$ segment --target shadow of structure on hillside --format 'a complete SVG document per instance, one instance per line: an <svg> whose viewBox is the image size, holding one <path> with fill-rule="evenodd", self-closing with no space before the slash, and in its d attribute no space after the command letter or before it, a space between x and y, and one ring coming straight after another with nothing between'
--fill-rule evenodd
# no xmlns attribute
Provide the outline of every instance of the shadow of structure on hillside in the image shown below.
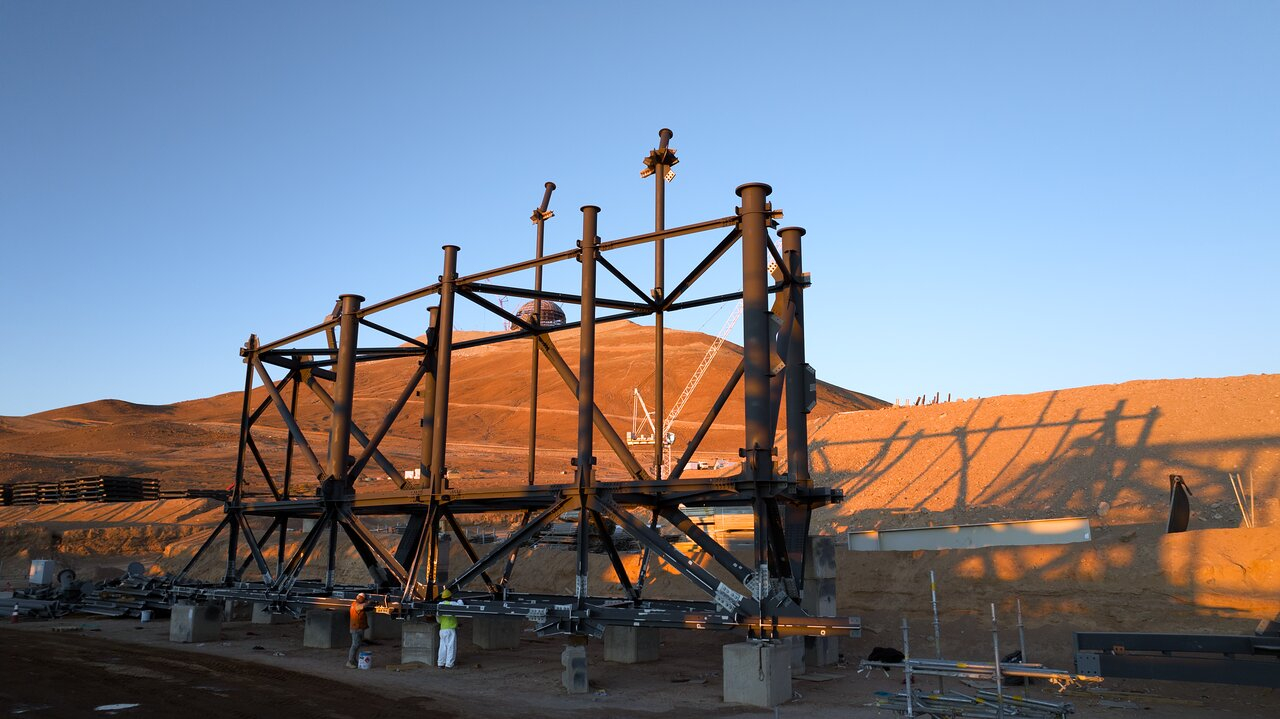
<svg viewBox="0 0 1280 719"><path fill-rule="evenodd" d="M1133 411L1128 400L1120 399L1105 411L1055 407L1060 393L1053 392L1030 422L1006 423L1005 416L975 422L985 402L975 401L962 421L946 431L929 428L939 417L917 415L901 422L885 437L836 439L818 436L811 444L811 462L819 482L841 488L856 510L840 517L856 528L872 529L892 514L914 514L925 509L952 515L939 517L945 524L1097 514L1105 501L1113 534L1091 544L937 552L932 560L954 572L957 579L988 587L981 591L1009 592L1010 583L1049 590L1038 603L1045 612L1075 613L1073 606L1052 606L1054 593L1060 588L1103 582L1120 595L1143 583L1165 610L1230 616L1253 600L1225 600L1218 588L1200 585L1207 566L1216 561L1207 550L1210 538L1195 531L1180 539L1164 538L1163 523L1168 501L1167 474L1185 473L1196 495L1203 528L1236 526L1230 518L1211 511L1211 501L1234 502L1222 477L1234 467L1274 467L1280 436L1260 435L1208 440L1162 441L1159 430L1163 412L1158 406ZM1275 496L1275 482L1258 486L1259 497ZM915 573L914 562L902 569Z"/></svg>
<svg viewBox="0 0 1280 719"><path fill-rule="evenodd" d="M974 426L974 419L986 400L978 400L962 423L945 432L909 431L910 421L903 420L888 437L841 440L817 439L810 444L814 475L843 490L848 500L873 489L882 508L920 509L951 500L944 508L961 511L981 506L1017 509L1038 516L1047 511L1094 512L1102 501L1113 505L1118 501L1163 507L1168 498L1164 477L1169 471L1188 474L1188 480L1216 480L1231 467L1254 467L1263 452L1280 447L1280 436L1261 436L1191 442L1160 442L1152 440L1162 412L1158 406L1142 412L1130 412L1124 398L1100 415L1088 416L1078 408L1066 419L1047 419L1059 392L1052 392L1033 422L1006 425L1002 416L985 426ZM855 468L842 468L831 455L836 448L854 448L860 445L875 446L875 451ZM981 476L975 476L975 464L982 461ZM1213 484L1213 497L1223 491Z"/></svg>

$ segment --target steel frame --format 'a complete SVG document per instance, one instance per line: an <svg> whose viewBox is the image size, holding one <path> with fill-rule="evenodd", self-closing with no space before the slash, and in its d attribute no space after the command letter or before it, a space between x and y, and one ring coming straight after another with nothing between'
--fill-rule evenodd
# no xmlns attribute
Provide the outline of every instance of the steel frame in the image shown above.
<svg viewBox="0 0 1280 719"><path fill-rule="evenodd" d="M461 277L457 273L458 246L444 245L442 275L434 284L369 306L357 295L343 294L325 322L269 343L251 337L241 351L246 367L235 483L223 520L167 588L170 601L233 599L261 601L287 612L343 604L359 590L411 617L432 614L443 588L464 601L449 611L461 616L519 616L536 623L538 633L598 636L611 624L690 629L745 629L753 636L858 634L857 617L810 617L800 608L805 548L813 508L842 501L841 490L814 486L808 470L807 414L816 402L816 382L805 360L803 292L810 283L801 263L803 228L780 229L781 250L770 235L781 215L769 203L770 186L756 182L737 187L740 204L729 216L669 229L664 228L664 178L676 160L665 129L645 165L656 170L655 231L602 242L597 235L598 206L582 207L582 238L574 249L543 256L542 239L553 183L532 218L538 237L535 259ZM658 416L662 416L663 314L738 299L743 300L743 357L669 476L652 475L605 418L595 401L595 335L597 324L654 316ZM454 351L511 340L531 342L531 411L526 482L499 489L451 488L446 480L451 363ZM578 400L576 452L572 483L534 484L538 362L544 357ZM518 550L567 512L576 511L576 584L571 597L521 593L511 583ZM683 469L739 383L744 387L745 427L740 474L706 479L683 478ZM352 421L356 368L366 363L404 357L418 358L418 366L379 425L367 434ZM702 531L681 511L680 506L751 506L754 515L753 556L749 566ZM410 483L378 447L415 394L422 397L421 482ZM668 292L664 291L665 241L726 228L723 239ZM509 538L481 554L461 529L460 515L499 511L523 512L524 522ZM705 601L675 601L644 597L645 574L655 553L708 596ZM552 327L507 311L486 296L503 295L580 305L582 319ZM508 321L510 332L455 342L454 307L459 296ZM740 242L742 290L688 300L691 287ZM604 256L611 251L644 244L655 246L655 288L649 296ZM272 407L288 431L281 476L273 476L254 436L255 426ZM330 412L328 451L322 454L306 437L296 418L302 391L313 393ZM374 322L377 313L417 300L429 303L425 341ZM588 573L588 548L593 535L604 548L622 589L621 597L593 595ZM371 575L369 585L343 586L334 581L338 532L353 544ZM543 290L542 269L554 263L581 262L581 288L577 294ZM679 530L733 580L722 581L657 531L659 517ZM629 476L621 482L597 478L593 430L598 430ZM194 582L188 573L227 536L224 574L220 582ZM630 575L605 526L613 521L641 544L639 572ZM452 534L472 563L448 579L438 571L444 530ZM384 547L361 519L387 516L402 517L407 528L394 549ZM398 483L395 492L356 493L353 483L372 461ZM597 273L602 267L635 295L624 300L598 296ZM576 374L549 335L574 330L580 335ZM314 520L295 550L287 553L285 535L292 522ZM533 268L533 287L494 284L492 280ZM324 547L324 580L301 579L303 570ZM784 407L786 472L776 462L778 425ZM370 329L403 344L391 346L361 343ZM271 496L254 496L247 490L257 477ZM252 399L256 377L268 396L255 406ZM661 467L661 444L655 444L655 466ZM259 535L250 520L269 522ZM272 377L271 367L285 370L283 378Z"/></svg>
<svg viewBox="0 0 1280 719"><path fill-rule="evenodd" d="M1075 636L1077 672L1112 678L1132 678L1280 687L1280 636L1113 632L1076 632Z"/></svg>

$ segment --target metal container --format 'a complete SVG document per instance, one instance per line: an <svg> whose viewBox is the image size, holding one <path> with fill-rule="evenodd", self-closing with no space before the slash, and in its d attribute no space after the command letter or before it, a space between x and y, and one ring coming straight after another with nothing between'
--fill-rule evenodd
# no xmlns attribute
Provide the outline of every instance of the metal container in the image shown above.
<svg viewBox="0 0 1280 719"><path fill-rule="evenodd" d="M45 586L53 584L56 580L58 572L58 565L56 561L40 559L42 560L31 560L28 578L29 584Z"/></svg>

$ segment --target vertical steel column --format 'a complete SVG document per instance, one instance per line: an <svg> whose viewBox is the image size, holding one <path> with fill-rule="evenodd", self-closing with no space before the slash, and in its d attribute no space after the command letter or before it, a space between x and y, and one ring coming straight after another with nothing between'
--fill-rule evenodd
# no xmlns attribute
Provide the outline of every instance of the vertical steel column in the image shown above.
<svg viewBox="0 0 1280 719"><path fill-rule="evenodd" d="M277 550L275 577L280 577L284 571L287 539L287 534L289 530L289 518L283 515L278 518L279 526L276 551ZM287 440L282 495L283 500L291 500L294 448L295 443L292 433L288 433ZM296 419L300 387L304 380L302 372L295 376L291 389L289 409L290 415ZM311 360L311 356L301 356L296 358L303 363Z"/></svg>
<svg viewBox="0 0 1280 719"><path fill-rule="evenodd" d="M665 449L664 355L664 313L659 309L655 314L654 427L655 479L661 481L663 476ZM655 233L665 229L665 176L669 166L658 162L654 166L655 192ZM653 297L655 303L661 303L665 290L665 241L660 238L655 241L655 282ZM670 129L664 128L659 131L660 144L654 158L661 160L674 133Z"/></svg>
<svg viewBox="0 0 1280 719"><path fill-rule="evenodd" d="M288 433L286 443L286 452L281 500L287 500L291 498L291 488L293 469L294 446L295 442L292 433ZM294 379L291 389L289 409L290 415L297 419L298 398L300 386L304 380L300 372ZM298 358L302 361L309 361L310 357L305 357Z"/></svg>
<svg viewBox="0 0 1280 719"><path fill-rule="evenodd" d="M743 268L743 312L745 415L745 448L747 452L763 452L763 461L749 463L748 471L756 481L771 480L770 459L774 439L769 433L770 415L770 328L768 298L767 249L767 217L766 198L772 189L765 183L751 183L739 187L737 191L742 200L740 223L742 232Z"/></svg>
<svg viewBox="0 0 1280 719"><path fill-rule="evenodd" d="M239 504L243 489L245 458L245 454L250 430L249 423L251 397L253 382L254 365L251 358L246 356L245 360L246 368L246 375L242 400L242 407L234 487L231 499L233 504ZM251 349L257 342L256 337L251 335L246 347Z"/></svg>
<svg viewBox="0 0 1280 719"><path fill-rule="evenodd" d="M339 299L341 304L340 327L340 341L335 369L336 377L331 418L328 474L332 479L347 479L349 484L354 482L354 477L346 478L347 460L350 448L351 420L354 395L355 363L358 332L358 313L363 297L353 294L343 294Z"/></svg>
<svg viewBox="0 0 1280 719"><path fill-rule="evenodd" d="M769 184L749 183L736 188L743 202L738 210L742 239L743 335L745 416L744 475L754 483L754 561L756 588L752 591L763 609L768 593L769 522L765 485L773 476L773 438L771 430L770 381L770 325L768 299L767 236Z"/></svg>
<svg viewBox="0 0 1280 719"><path fill-rule="evenodd" d="M540 354L538 339L535 335L531 341L530 403L527 470L527 483L532 486L535 482L537 434L537 414ZM535 260L543 257L545 220L549 218L548 207L552 192L556 189L555 183L549 181L544 184L544 194L541 204L534 212L533 217L536 227ZM542 321L542 300L534 298L535 310L531 324L541 327ZM542 288L543 267L539 264L534 271L534 292L540 292Z"/></svg>
<svg viewBox="0 0 1280 719"><path fill-rule="evenodd" d="M452 345L452 335L454 320L456 270L458 246L445 245L443 267L440 283L438 314L434 318L437 330L435 337L436 367L434 374L434 400L430 460L430 482L431 494L426 525L426 556L429 568L427 591L429 598L435 595L437 583L436 565L439 549L440 495L444 488L445 462L445 445L447 434Z"/></svg>
<svg viewBox="0 0 1280 719"><path fill-rule="evenodd" d="M588 594L588 566L589 514L586 501L594 470L593 441L595 340L596 288L596 261L598 253L597 218L601 208L588 205L581 208L583 216L583 235L580 242L582 271L578 406L578 425L576 469L580 502L578 506L576 588L575 595L579 609L584 607Z"/></svg>
<svg viewBox="0 0 1280 719"><path fill-rule="evenodd" d="M598 252L597 219L600 208L588 205L581 208L583 215L583 237L581 241L581 262L582 266L580 342L577 441L580 485L590 486L590 468L593 457L594 369L595 360L596 288L596 260Z"/></svg>
<svg viewBox="0 0 1280 719"><path fill-rule="evenodd" d="M237 562L240 525L238 520L242 513L242 508L238 507L229 508L229 512L239 516L228 516L228 540L227 563L224 578L224 584L229 586L235 583L237 572Z"/></svg>
<svg viewBox="0 0 1280 719"><path fill-rule="evenodd" d="M440 293L437 341L436 346L437 358L435 381L434 423L432 441L430 478L433 495L443 491L445 468L445 445L447 433L449 393L455 298L456 266L459 247L445 244L443 273L440 277Z"/></svg>
<svg viewBox="0 0 1280 719"><path fill-rule="evenodd" d="M805 235L805 229L798 227L787 227L780 230L783 258L788 264L788 271L793 281L788 293L794 308L794 318L787 351L785 370L787 453L789 479L804 484L811 483L808 464L808 444L807 421L809 391L807 386L808 374L805 357L803 291L806 286L802 268L801 238Z"/></svg>
<svg viewBox="0 0 1280 719"><path fill-rule="evenodd" d="M329 522L328 528L326 562L325 589L330 592L335 585L336 563L337 559L336 555L338 523L334 511L327 511L319 521L323 522L327 518Z"/></svg>
<svg viewBox="0 0 1280 719"><path fill-rule="evenodd" d="M428 364L428 372L424 375L422 391L423 413L421 424L421 454L417 487L424 487L428 485L432 463L435 421L436 365L439 357L437 340L439 329L439 308L434 306L428 309L427 350L424 354L422 361Z"/></svg>

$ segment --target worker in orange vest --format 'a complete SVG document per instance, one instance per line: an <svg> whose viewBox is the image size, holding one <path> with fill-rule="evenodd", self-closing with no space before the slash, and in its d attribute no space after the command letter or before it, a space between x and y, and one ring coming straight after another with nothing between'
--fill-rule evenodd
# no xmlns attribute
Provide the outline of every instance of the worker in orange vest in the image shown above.
<svg viewBox="0 0 1280 719"><path fill-rule="evenodd" d="M372 603L368 601L367 595L363 592L358 594L349 607L349 625L351 636L351 644L346 665L347 668L357 668L356 660L364 635L365 630L369 627L367 612L373 609Z"/></svg>

